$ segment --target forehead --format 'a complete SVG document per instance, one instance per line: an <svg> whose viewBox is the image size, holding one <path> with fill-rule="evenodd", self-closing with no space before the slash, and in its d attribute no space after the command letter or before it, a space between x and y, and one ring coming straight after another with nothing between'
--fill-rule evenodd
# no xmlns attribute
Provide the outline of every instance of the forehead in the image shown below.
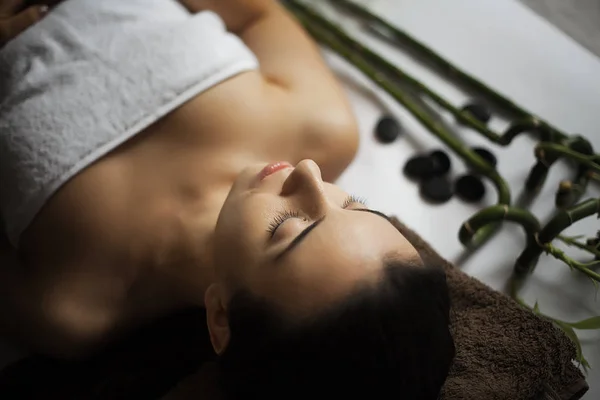
<svg viewBox="0 0 600 400"><path fill-rule="evenodd" d="M310 264L322 266L320 270L327 269L342 268L347 275L366 272L370 269L382 269L382 262L387 254L396 254L400 257L409 259L417 257L417 253L415 249L393 225L381 217L370 213L358 211L341 211L343 212L332 213L290 254L289 261L293 264Z"/></svg>
<svg viewBox="0 0 600 400"><path fill-rule="evenodd" d="M272 268L272 274L266 281L267 285L260 290L269 297L281 304L308 310L336 300L352 291L360 282L375 281L379 278L384 267L384 259L390 254L394 254L396 258L411 261L418 259L418 254L412 245L389 222L382 218L369 213L355 211L351 212L347 211L337 216L328 217L306 237L304 241L278 264L266 268L265 270Z"/></svg>

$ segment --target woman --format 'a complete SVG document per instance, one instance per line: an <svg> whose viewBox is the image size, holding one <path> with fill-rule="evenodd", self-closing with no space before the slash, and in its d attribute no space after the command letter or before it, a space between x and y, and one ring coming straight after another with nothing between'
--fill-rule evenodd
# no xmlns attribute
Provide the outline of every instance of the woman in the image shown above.
<svg viewBox="0 0 600 400"><path fill-rule="evenodd" d="M60 357L81 356L151 319L189 305L206 306L211 341L219 357L224 387L231 396L302 397L319 387L339 395L368 389L370 395L436 399L455 352L448 327L449 300L443 271L422 264L417 252L384 216L332 184L354 157L358 141L356 125L343 92L321 59L314 44L277 2L270 0L67 0L49 11L38 6L21 11L24 1L12 0L3 4L5 46L0 52L0 179L0 206L9 242L4 248L1 275L3 332L38 350Z"/></svg>

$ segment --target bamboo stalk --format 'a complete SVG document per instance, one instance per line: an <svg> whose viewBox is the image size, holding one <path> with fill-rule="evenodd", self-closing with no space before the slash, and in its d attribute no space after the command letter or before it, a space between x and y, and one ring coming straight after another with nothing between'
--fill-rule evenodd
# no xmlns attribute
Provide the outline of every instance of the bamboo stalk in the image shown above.
<svg viewBox="0 0 600 400"><path fill-rule="evenodd" d="M533 243L529 243L520 255L517 260L514 267L515 274L520 275L524 275L530 273L534 268L540 255L544 250L548 250L548 245L565 229L576 222L597 213L600 218L600 198L596 199L589 199L572 207L560 211L552 218L536 236L536 241Z"/></svg>
<svg viewBox="0 0 600 400"><path fill-rule="evenodd" d="M538 118L529 116L511 125L503 134L499 134L490 129L487 125L475 118L468 112L456 107L449 101L431 89L423 83L386 59L343 32L341 28L324 18L317 12L295 1L291 1L292 5L303 11L311 21L316 21L325 29L342 43L360 54L383 73L393 79L397 79L406 82L454 116L458 121L480 133L491 141L502 146L507 146L519 135L526 132L533 132L538 134L541 141L555 141L553 132L545 127Z"/></svg>
<svg viewBox="0 0 600 400"><path fill-rule="evenodd" d="M403 80L423 92L439 105L447 110L460 121L476 130L492 141L504 146L509 145L515 137L524 132L537 132L539 137L543 141L551 141L555 140L554 132L544 127L538 119L533 117L512 124L503 135L499 135L468 113L455 107L447 100L433 91L416 79L403 71L398 67L352 38L339 27L322 16L317 12L297 1L289 1L294 9L305 14L307 20L319 25L332 36L343 45L348 47L364 58L377 69L380 74L385 74L394 79ZM550 167L560 156L555 152L546 156L533 167L526 181L525 189L530 193L535 193L539 191L545 182ZM579 185L585 188L590 179L595 178L593 173L586 173L577 177ZM574 136L562 139L563 144L579 141L584 141L589 144L586 140L578 136ZM570 205L576 202L580 196L574 195L571 199ZM539 151L535 154L544 153Z"/></svg>
<svg viewBox="0 0 600 400"><path fill-rule="evenodd" d="M595 173L600 173L600 156L596 155L586 155L571 149L563 145L549 142L541 142L536 147L535 151L536 155L542 152L548 156L555 155L559 157L564 157L576 161L579 165L583 165L587 167Z"/></svg>
<svg viewBox="0 0 600 400"><path fill-rule="evenodd" d="M594 173L593 169L585 165L578 165L576 174L574 179L571 183L571 190L565 192L561 197L560 186L556 194L556 205L560 208L568 207L578 202L586 191L590 181L592 180ZM571 142L568 147L572 150L587 156L593 156L594 152L593 147L590 142L581 136L577 136Z"/></svg>
<svg viewBox="0 0 600 400"><path fill-rule="evenodd" d="M529 173L525 183L525 190L529 193L538 193L545 182L550 168L559 158L557 154L547 155L543 150L539 149L535 153L537 160L536 164L532 168Z"/></svg>
<svg viewBox="0 0 600 400"><path fill-rule="evenodd" d="M551 165L561 157L569 158L578 162L578 170L574 182L562 183L556 197L557 207L567 207L578 201L590 180L600 180L600 155L594 154L593 150L583 151L573 146L565 147L566 141L573 139L548 123L539 119L518 105L454 66L421 43L358 5L346 0L329 0L335 4L341 5L360 16L374 27L384 28L395 39L409 42L413 48L425 55L452 78L459 79L493 99L496 104L518 116L519 120L511 125L501 136L466 112L456 107L422 83L385 59L343 33L339 28L325 20L326 29L334 33L339 44L343 44L363 56L363 61L379 69L380 74L384 74L393 79L406 82L450 113L460 122L474 129L493 142L505 146L509 145L515 137L524 132L536 132L543 143L536 148L537 163L530 172L526 186L529 191L537 191L543 185ZM568 226L581 219L596 213L600 214L600 199L592 199L570 208L557 215L541 231L539 221L526 210L514 208L502 203L483 210L464 223L459 233L460 241L464 244L471 243L480 231L496 225L493 221L508 220L519 223L525 230L527 237L527 246L515 264L515 272L511 278L510 289L511 295L522 305L530 309L516 294L527 273L533 269L543 250L589 277L596 285L600 280L600 274L588 268L600 262L584 264L567 257L565 253L551 245L552 238L565 239L558 234ZM577 358L586 369L590 366L582 354L581 345L571 325L563 321L544 316L552 321L568 335L577 346ZM377 70L354 65L387 91L383 77L377 75ZM414 108L410 108L399 98L393 96L438 137L447 142L438 129L422 120ZM599 257L600 250L572 240L570 244ZM351 62L353 58L349 53L343 54L329 42L329 46ZM470 157L447 143L452 149L469 162ZM536 304L532 311L541 315ZM319 19L317 15L311 15L312 19ZM496 185L501 198L500 187Z"/></svg>
<svg viewBox="0 0 600 400"><path fill-rule="evenodd" d="M544 248L545 251L552 256L568 265L572 269L577 270L589 277L592 281L596 282L600 282L600 274L597 273L589 268L600 265L600 261L596 261L589 263L582 263L572 259L566 255L563 251L555 247L548 243Z"/></svg>
<svg viewBox="0 0 600 400"><path fill-rule="evenodd" d="M376 28L384 29L395 40L406 43L413 49L428 59L428 61L444 72L449 77L453 79L458 80L489 97L499 106L523 120L534 118L538 119L540 125L553 133L557 139L564 139L569 136L551 125L547 122L539 119L531 113L516 103L496 91L481 81L470 75L439 55L433 50L404 31L352 1L346 0L329 0L331 3L352 13L358 17L364 22Z"/></svg>
<svg viewBox="0 0 600 400"><path fill-rule="evenodd" d="M566 180L560 182L555 197L555 204L557 208L566 208L571 206L578 202L585 192L590 180L591 172L584 166L580 166L574 181Z"/></svg>
<svg viewBox="0 0 600 400"><path fill-rule="evenodd" d="M596 248L587 244L580 242L573 238L571 238L564 236L560 235L555 239L557 239L569 246L572 246L588 252L597 257L600 257L600 249L596 249Z"/></svg>
<svg viewBox="0 0 600 400"><path fill-rule="evenodd" d="M478 212L462 225L459 232L459 240L464 244L469 242L472 236L476 234L478 230L498 220L515 222L522 226L526 233L527 239L529 245L534 245L536 241L535 236L540 230L540 224L536 217L527 210L520 208L510 207L506 205L496 205L484 209Z"/></svg>
<svg viewBox="0 0 600 400"><path fill-rule="evenodd" d="M344 33L340 28L338 34L334 35L323 26L330 26L322 23L325 19L297 1L290 0L285 3L309 32L316 40L329 47L368 77L408 110L421 124L436 136L472 167L477 171L492 181L498 191L498 202L501 206L510 204L511 199L510 190L507 184L497 171L478 155L466 146L441 124L435 121L408 96L392 83L360 54L340 41L339 36ZM497 229L499 224L490 224L477 232L467 244L473 248L477 248L488 240Z"/></svg>
<svg viewBox="0 0 600 400"><path fill-rule="evenodd" d="M560 158L562 153L555 151L546 151L543 146L536 146L534 151L537 161L530 171L525 184L525 188L528 193L537 193L542 187L545 182L551 166ZM581 150L593 154L593 150L590 143L580 136L571 136L561 142L560 146L581 152ZM588 171L586 166L586 171L584 177L577 176L578 181L583 183L586 178L592 174ZM569 206L577 202L580 196L575 195L571 197L571 204L565 204L565 206Z"/></svg>

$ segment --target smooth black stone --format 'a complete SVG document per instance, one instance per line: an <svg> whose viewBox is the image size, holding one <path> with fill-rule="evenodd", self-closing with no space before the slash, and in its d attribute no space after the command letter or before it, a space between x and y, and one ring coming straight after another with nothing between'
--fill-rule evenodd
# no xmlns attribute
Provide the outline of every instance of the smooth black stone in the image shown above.
<svg viewBox="0 0 600 400"><path fill-rule="evenodd" d="M495 168L497 165L497 159L495 155L489 150L485 148L481 147L475 147L471 150L476 153L493 167Z"/></svg>
<svg viewBox="0 0 600 400"><path fill-rule="evenodd" d="M420 186L420 191L421 195L425 200L430 202L439 204L444 203L450 200L454 194L452 185L449 180L445 177L441 176L435 176L427 179L422 182Z"/></svg>
<svg viewBox="0 0 600 400"><path fill-rule="evenodd" d="M428 155L433 160L434 164L434 168L433 175L437 176L446 174L450 171L451 167L451 161L447 153L441 150L435 150Z"/></svg>
<svg viewBox="0 0 600 400"><path fill-rule="evenodd" d="M461 110L469 113L476 119L480 121L481 123L486 124L491 120L491 112L487 106L481 103L474 102L466 105Z"/></svg>
<svg viewBox="0 0 600 400"><path fill-rule="evenodd" d="M467 202L477 202L481 200L484 196L486 191L485 186L482 180L477 176L468 174L462 176L456 180L454 189L458 197Z"/></svg>
<svg viewBox="0 0 600 400"><path fill-rule="evenodd" d="M375 132L376 136L379 141L386 144L391 143L397 139L401 132L401 128L400 124L397 119L391 116L382 116L376 125Z"/></svg>
<svg viewBox="0 0 600 400"><path fill-rule="evenodd" d="M406 163L403 169L404 174L408 177L415 180L420 180L434 175L435 168L435 164L434 160L430 157L425 155L418 155L409 159Z"/></svg>

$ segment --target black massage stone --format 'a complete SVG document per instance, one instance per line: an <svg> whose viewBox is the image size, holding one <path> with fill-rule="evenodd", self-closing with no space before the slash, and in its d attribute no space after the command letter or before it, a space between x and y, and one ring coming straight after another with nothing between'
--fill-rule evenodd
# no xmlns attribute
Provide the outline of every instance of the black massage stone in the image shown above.
<svg viewBox="0 0 600 400"><path fill-rule="evenodd" d="M404 174L409 178L415 180L420 180L429 177L433 176L435 171L435 164L434 159L430 157L425 155L418 155L409 159L405 165L403 169Z"/></svg>
<svg viewBox="0 0 600 400"><path fill-rule="evenodd" d="M447 153L441 150L435 150L428 155L433 160L434 168L433 175L437 176L446 174L450 171L451 167L451 161Z"/></svg>
<svg viewBox="0 0 600 400"><path fill-rule="evenodd" d="M383 143L387 144L391 143L397 139L401 132L401 128L400 124L397 119L391 116L387 115L380 118L376 126L375 131L376 136L379 141Z"/></svg>
<svg viewBox="0 0 600 400"><path fill-rule="evenodd" d="M477 154L491 165L491 166L495 168L497 164L497 159L495 155L492 152L485 148L481 147L475 147L471 150Z"/></svg>
<svg viewBox="0 0 600 400"><path fill-rule="evenodd" d="M455 183L455 191L459 198L467 202L471 203L480 201L484 197L486 189L484 184L482 180L477 176L469 174L466 174L457 179Z"/></svg>
<svg viewBox="0 0 600 400"><path fill-rule="evenodd" d="M461 110L467 112L473 117L481 122L481 123L486 124L491 120L491 112L487 106L481 103L477 102L473 102L466 105Z"/></svg>
<svg viewBox="0 0 600 400"><path fill-rule="evenodd" d="M452 198L453 194L453 188L451 183L446 177L442 176L433 176L421 182L420 189L421 196L426 200L430 202L439 204L444 203L448 201Z"/></svg>

